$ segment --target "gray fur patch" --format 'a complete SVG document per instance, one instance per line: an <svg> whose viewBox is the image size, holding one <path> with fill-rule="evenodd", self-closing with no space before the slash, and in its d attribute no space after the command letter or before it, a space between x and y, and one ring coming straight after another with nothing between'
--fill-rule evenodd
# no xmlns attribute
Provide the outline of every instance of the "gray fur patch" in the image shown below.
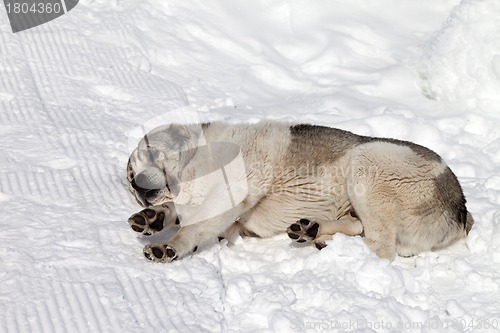
<svg viewBox="0 0 500 333"><path fill-rule="evenodd" d="M449 213L455 223L462 228L466 228L467 216L466 200L460 185L456 177L448 166L441 175L434 179L437 203L435 203L440 205L444 211Z"/></svg>
<svg viewBox="0 0 500 333"><path fill-rule="evenodd" d="M348 150L357 145L369 141L368 138L356 135L350 132L338 129L321 126L304 124L290 126L290 130L292 141L289 148L289 158L294 159L297 164L307 163L315 165L321 165L326 162L331 163L345 155ZM314 147L313 151L310 147Z"/></svg>
<svg viewBox="0 0 500 333"><path fill-rule="evenodd" d="M389 138L379 138L356 135L348 131L321 126L305 124L295 125L290 127L292 138L291 150L303 150L315 146L314 155L323 156L329 156L329 161L333 161L344 155L346 151L355 146L363 143L374 142L385 142L407 147L411 149L419 156L428 161L442 162L441 157L433 151L420 145L407 141Z"/></svg>

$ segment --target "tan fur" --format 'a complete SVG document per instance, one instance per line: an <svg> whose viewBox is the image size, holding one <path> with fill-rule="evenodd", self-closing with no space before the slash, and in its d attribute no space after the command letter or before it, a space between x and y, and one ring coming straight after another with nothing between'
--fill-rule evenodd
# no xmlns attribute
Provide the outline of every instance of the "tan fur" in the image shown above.
<svg viewBox="0 0 500 333"><path fill-rule="evenodd" d="M144 211L132 216L129 222L137 229L142 229L142 217L151 225L161 210L161 205L181 197L184 202L196 202L201 213L221 204L216 194L197 198L191 185L177 189L178 193L163 187L174 178L178 183L204 166L196 156L196 146L200 144L200 134L208 142L230 142L240 147L245 167L242 176L246 178L248 189L246 197L235 206L214 217L199 223L182 222L179 231L170 239L145 247L145 256L154 261L169 261L183 256L220 235L232 237L237 234L269 237L286 231L294 240L313 242L320 248L337 232L353 235L363 234L365 243L381 257L392 259L397 254L408 256L447 246L466 235L473 222L472 217L466 211L462 190L455 177L437 154L423 147L404 141L363 137L347 132L329 128L273 122L264 122L254 125L245 124L233 125L218 123L205 125L202 133L196 133L193 127L174 125L162 129L141 142L138 149L131 155L129 166L129 181L133 182L141 177L156 190L142 195L136 184L130 188L141 204L154 207L155 218L148 217ZM173 217L169 209L169 218L165 218L163 226L171 226ZM177 152L189 149L191 156L183 156ZM167 174L166 180L158 179L159 171ZM162 154L152 154L147 150L160 150ZM154 156L165 156L160 163ZM222 150L216 158L224 159ZM174 133L176 138L168 137ZM163 141L176 143L170 145Z"/></svg>

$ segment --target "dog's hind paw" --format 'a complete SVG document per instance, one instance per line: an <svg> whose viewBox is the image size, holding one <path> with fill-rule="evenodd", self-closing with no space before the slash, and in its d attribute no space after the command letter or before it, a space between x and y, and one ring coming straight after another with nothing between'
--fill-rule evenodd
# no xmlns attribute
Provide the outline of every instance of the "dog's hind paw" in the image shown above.
<svg viewBox="0 0 500 333"><path fill-rule="evenodd" d="M166 244L151 244L144 247L144 256L149 260L156 262L170 262L178 258L176 250L170 246Z"/></svg>
<svg viewBox="0 0 500 333"><path fill-rule="evenodd" d="M293 240L299 243L303 243L309 241L314 241L318 235L319 225L317 222L312 221L308 219L300 219L295 223L288 227L287 232L289 237Z"/></svg>

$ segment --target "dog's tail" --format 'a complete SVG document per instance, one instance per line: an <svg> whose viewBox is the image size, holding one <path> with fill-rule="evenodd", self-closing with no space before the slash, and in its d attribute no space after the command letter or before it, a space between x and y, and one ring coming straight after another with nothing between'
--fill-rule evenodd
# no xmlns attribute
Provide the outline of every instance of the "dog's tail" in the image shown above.
<svg viewBox="0 0 500 333"><path fill-rule="evenodd" d="M467 235L470 231L474 223L474 220L470 212L467 211L466 222L465 227L466 233Z"/></svg>

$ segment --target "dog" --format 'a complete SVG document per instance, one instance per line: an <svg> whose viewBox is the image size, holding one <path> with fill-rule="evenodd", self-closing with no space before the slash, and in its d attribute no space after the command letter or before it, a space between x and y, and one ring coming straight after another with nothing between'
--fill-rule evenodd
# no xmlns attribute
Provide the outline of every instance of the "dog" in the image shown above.
<svg viewBox="0 0 500 333"><path fill-rule="evenodd" d="M139 203L146 208L130 217L128 221L133 230L143 236L150 236L163 230L170 229L176 231L168 240L145 245L144 256L153 262L169 262L181 258L220 237L231 239L238 235L265 237L286 233L295 242L313 244L321 250L335 233L362 237L370 249L380 257L392 260L397 256L408 257L427 251L442 249L466 237L474 222L466 207L466 200L457 178L438 154L422 146L402 140L361 136L344 130L307 124L293 124L271 121L264 121L254 124L233 124L218 122L196 125L171 124L156 128L146 135L131 154L127 169L129 189Z"/></svg>

